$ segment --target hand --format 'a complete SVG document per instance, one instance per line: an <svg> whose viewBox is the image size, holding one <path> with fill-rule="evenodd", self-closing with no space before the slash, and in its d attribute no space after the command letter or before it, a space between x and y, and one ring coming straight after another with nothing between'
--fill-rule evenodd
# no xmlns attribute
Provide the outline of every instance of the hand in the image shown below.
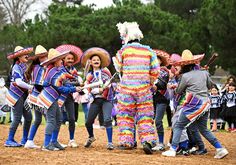
<svg viewBox="0 0 236 165"><path fill-rule="evenodd" d="M28 90L29 93L32 93L34 85L33 87L32 84Z"/></svg>
<svg viewBox="0 0 236 165"><path fill-rule="evenodd" d="M157 86L155 85L152 86L154 92L158 91L157 90Z"/></svg>
<svg viewBox="0 0 236 165"><path fill-rule="evenodd" d="M99 88L99 93L103 93L104 88L103 90L103 88Z"/></svg>
<svg viewBox="0 0 236 165"><path fill-rule="evenodd" d="M79 85L77 88L76 86L76 91L79 92L83 91L82 90L82 89Z"/></svg>

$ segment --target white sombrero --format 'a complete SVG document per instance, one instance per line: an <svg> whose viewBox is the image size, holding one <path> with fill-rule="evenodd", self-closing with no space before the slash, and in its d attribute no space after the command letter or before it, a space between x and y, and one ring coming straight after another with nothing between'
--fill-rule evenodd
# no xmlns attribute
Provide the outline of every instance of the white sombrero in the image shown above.
<svg viewBox="0 0 236 165"><path fill-rule="evenodd" d="M29 60L34 60L40 57L43 57L48 55L48 53L46 49L41 45L38 45L35 50L35 55L34 55L30 57L29 56Z"/></svg>
<svg viewBox="0 0 236 165"><path fill-rule="evenodd" d="M60 53L60 52L53 48L51 48L48 53L48 59L40 64L41 65L45 66L57 61L57 60L62 59L66 56L66 54L70 52L71 51L67 51Z"/></svg>

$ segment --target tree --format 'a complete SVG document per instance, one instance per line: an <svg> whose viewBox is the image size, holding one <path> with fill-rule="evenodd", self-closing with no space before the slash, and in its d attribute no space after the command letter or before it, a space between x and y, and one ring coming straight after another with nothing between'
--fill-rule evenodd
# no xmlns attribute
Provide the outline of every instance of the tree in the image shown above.
<svg viewBox="0 0 236 165"><path fill-rule="evenodd" d="M6 14L2 7L0 5L0 31L7 22L6 15Z"/></svg>
<svg viewBox="0 0 236 165"><path fill-rule="evenodd" d="M36 2L41 0L0 0L0 5L2 6L4 10L7 14L8 18L10 22L11 23L16 25L20 25L21 24L23 19L29 10L30 6Z"/></svg>

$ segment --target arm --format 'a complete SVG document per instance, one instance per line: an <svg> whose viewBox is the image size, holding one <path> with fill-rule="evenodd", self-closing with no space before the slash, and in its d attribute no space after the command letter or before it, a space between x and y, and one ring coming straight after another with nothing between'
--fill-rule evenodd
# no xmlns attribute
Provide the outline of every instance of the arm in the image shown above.
<svg viewBox="0 0 236 165"><path fill-rule="evenodd" d="M150 73L149 71L150 77L150 81L151 85L155 83L154 82L157 78L159 74L160 70L160 65L156 55L154 51L151 52L150 67Z"/></svg>
<svg viewBox="0 0 236 165"><path fill-rule="evenodd" d="M187 86L187 82L185 76L184 78L184 74L181 78L179 83L178 86L175 91L177 94L181 94L182 93L186 90Z"/></svg>
<svg viewBox="0 0 236 165"><path fill-rule="evenodd" d="M16 78L15 81L17 85L18 86L22 88L27 89L27 90L32 89L33 86L28 84L29 83L27 83L21 80L23 79L20 78Z"/></svg>
<svg viewBox="0 0 236 165"><path fill-rule="evenodd" d="M167 72L163 70L162 69L160 76L158 78L157 84L156 82L155 84L158 90L165 90L167 88L167 84L169 80L169 76L168 72Z"/></svg>

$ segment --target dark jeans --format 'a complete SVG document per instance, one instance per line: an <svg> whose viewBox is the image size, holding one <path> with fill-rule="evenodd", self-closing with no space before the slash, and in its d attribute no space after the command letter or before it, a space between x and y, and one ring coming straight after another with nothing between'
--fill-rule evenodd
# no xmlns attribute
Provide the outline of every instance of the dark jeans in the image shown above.
<svg viewBox="0 0 236 165"><path fill-rule="evenodd" d="M69 123L69 130L70 132L75 130L75 112L74 101L71 94L69 94L66 100L64 106L65 104L65 108L67 115L67 116Z"/></svg>
<svg viewBox="0 0 236 165"><path fill-rule="evenodd" d="M74 102L75 116L75 122L77 122L78 118L79 108L79 104L76 102Z"/></svg>
<svg viewBox="0 0 236 165"><path fill-rule="evenodd" d="M159 134L164 134L163 122L162 121L166 110L167 104L163 103L159 103L156 105L156 109L155 122L158 135Z"/></svg>
<svg viewBox="0 0 236 165"><path fill-rule="evenodd" d="M103 114L104 126L107 128L112 127L112 115L111 117L112 109L112 104L108 101L102 98L95 98L93 102L90 106L88 113L88 117L86 123L87 130L92 130L93 128L93 124L95 119L100 112L104 113ZM88 136L93 137L93 132L89 132L90 135Z"/></svg>
<svg viewBox="0 0 236 165"><path fill-rule="evenodd" d="M206 113L198 119L192 123L192 127L190 124L190 130L193 126L195 128L193 129L198 129L203 136L214 146L218 141L214 135L207 129L207 125L208 113ZM177 147L179 143L181 134L182 134L182 131L189 122L190 122L183 113L182 111L181 113L178 120L174 126L173 131L173 133L172 146ZM197 141L201 141L198 136L194 138Z"/></svg>
<svg viewBox="0 0 236 165"><path fill-rule="evenodd" d="M12 132L16 132L17 129L19 124L21 121L22 116L23 114L24 120L23 130L27 132L29 131L32 119L32 116L31 111L26 111L26 109L24 107L24 103L27 97L27 93L24 93L22 97L20 97L18 101L16 103L14 107L13 114L13 119L14 117L12 124L11 122L10 131Z"/></svg>
<svg viewBox="0 0 236 165"><path fill-rule="evenodd" d="M52 135L52 132L55 130L59 131L62 121L62 115L61 117L62 113L60 111L57 101L55 101L50 107L47 111L46 114L46 121L47 121L46 123L45 134L50 135Z"/></svg>

